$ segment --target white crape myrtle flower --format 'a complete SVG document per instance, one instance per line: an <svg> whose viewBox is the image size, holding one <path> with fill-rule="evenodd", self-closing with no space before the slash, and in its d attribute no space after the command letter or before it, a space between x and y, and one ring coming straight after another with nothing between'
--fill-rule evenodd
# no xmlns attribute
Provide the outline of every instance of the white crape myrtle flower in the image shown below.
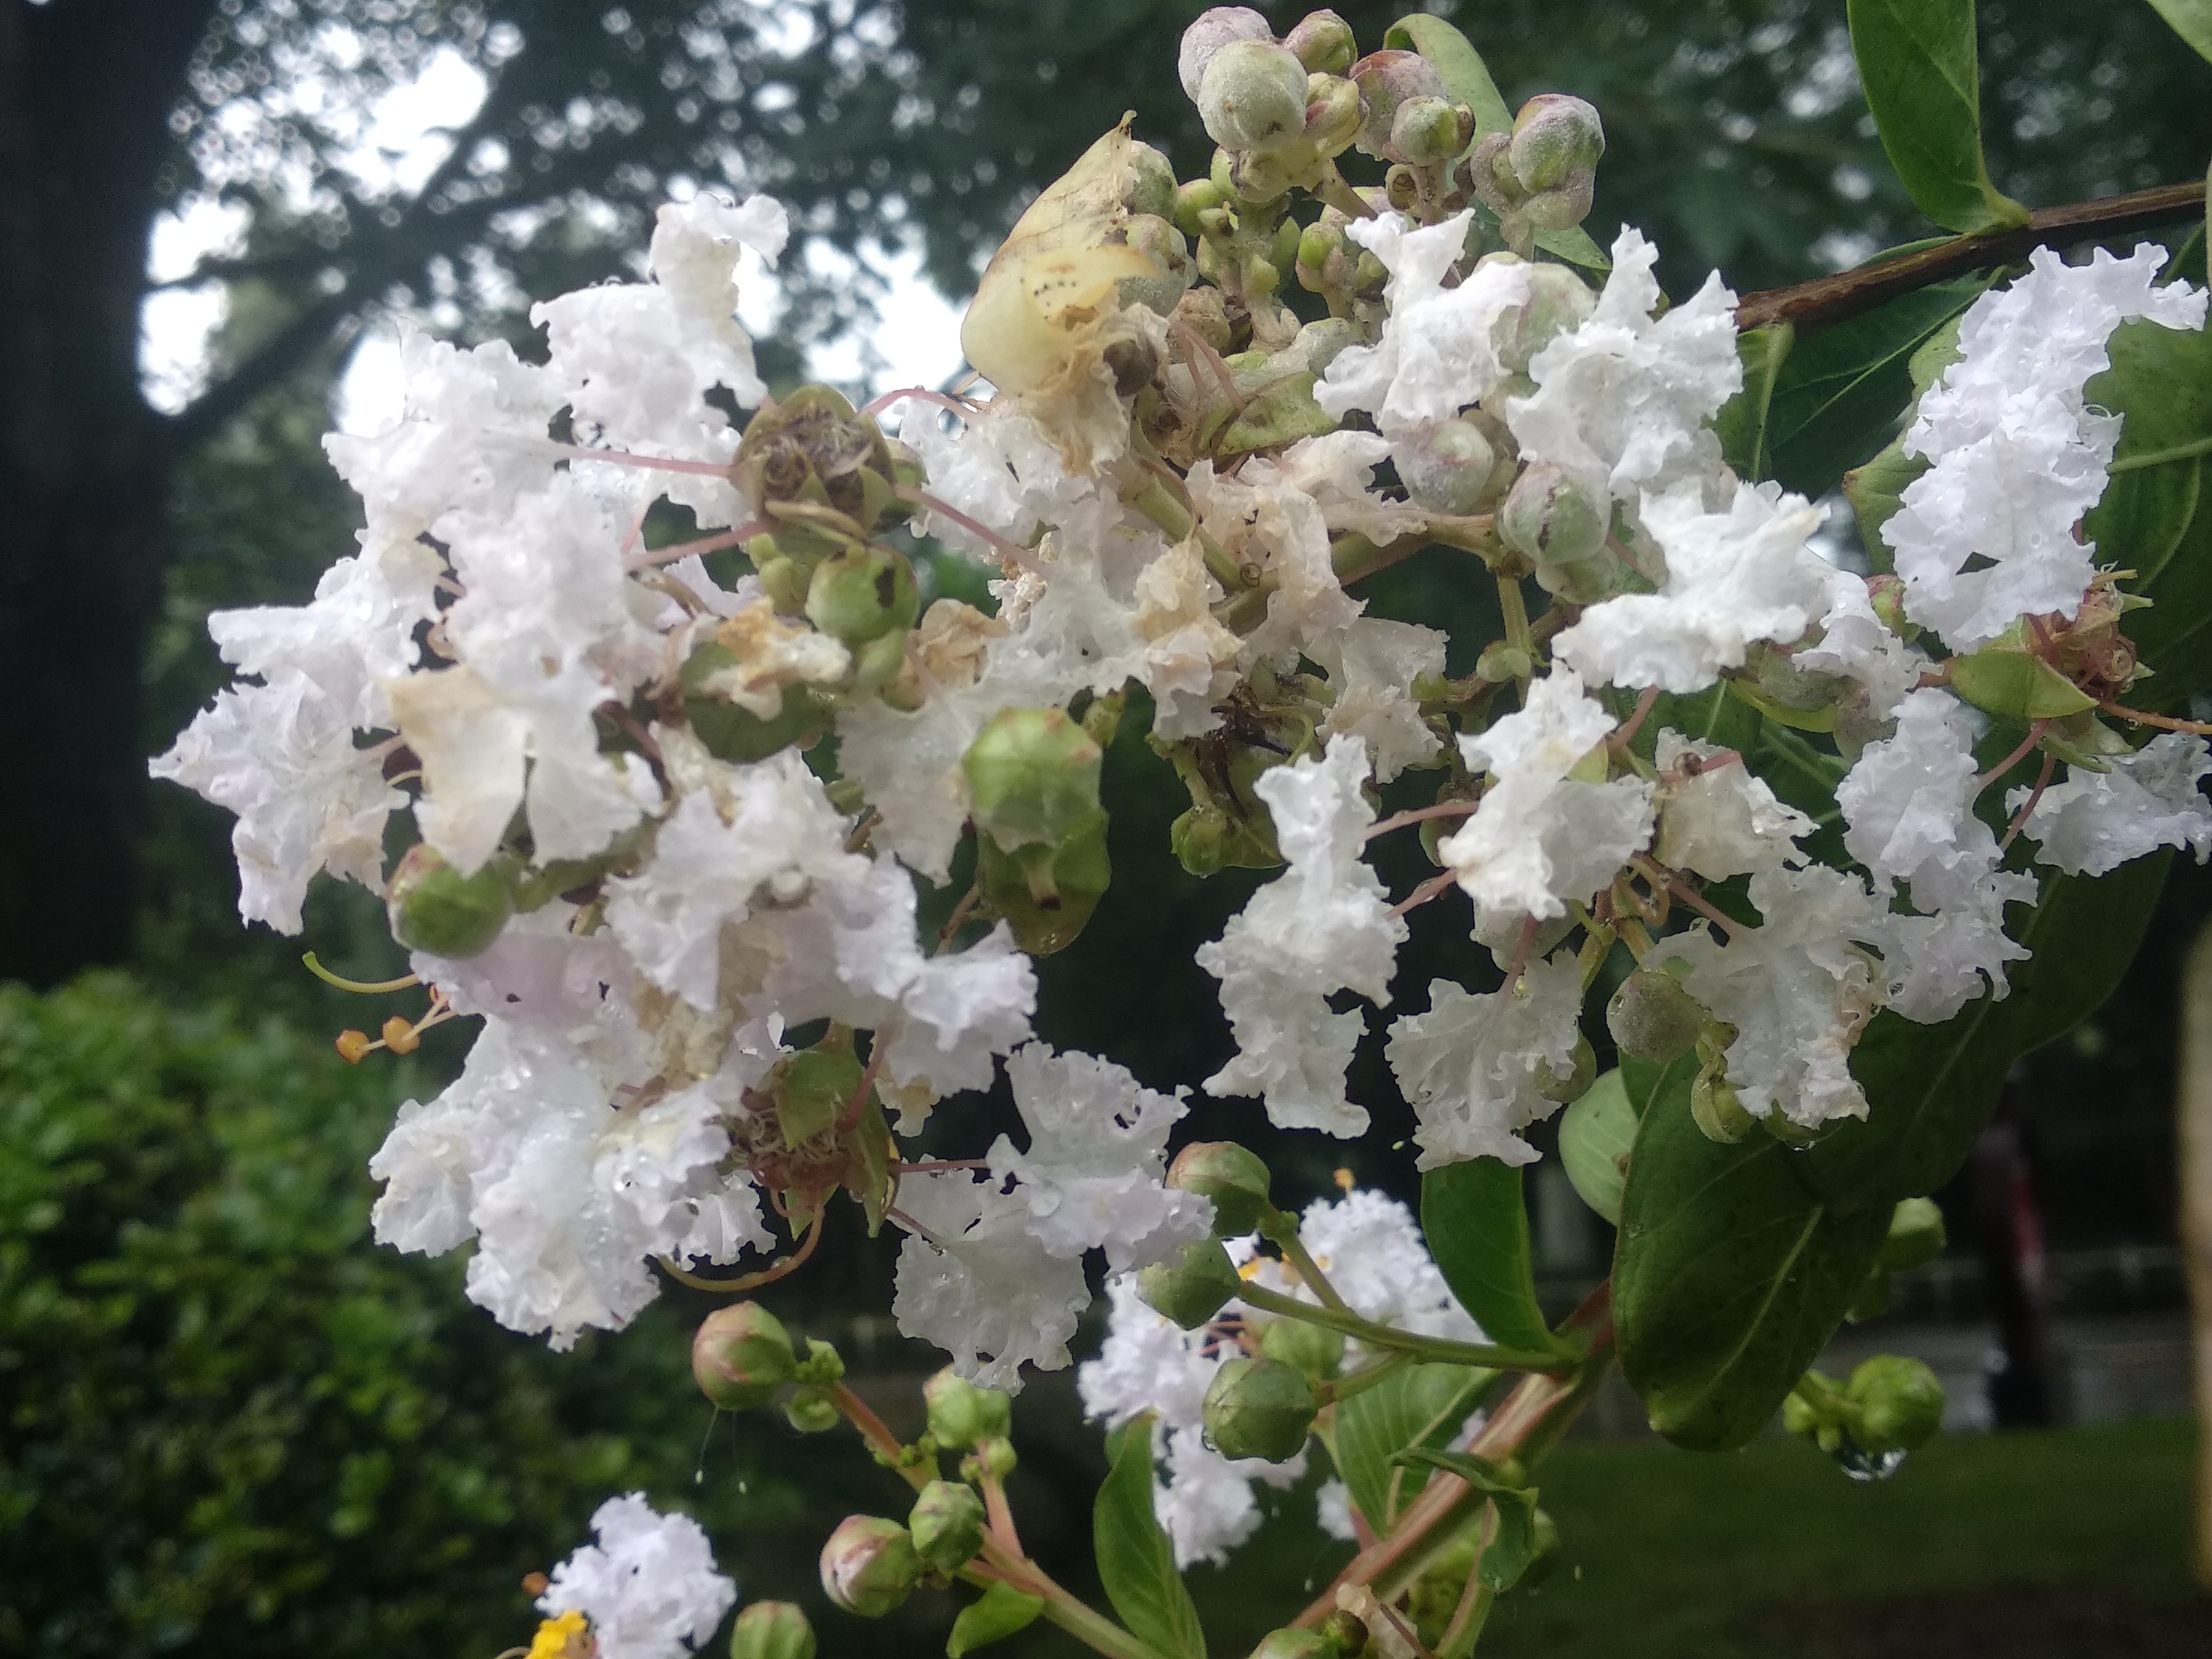
<svg viewBox="0 0 2212 1659"><path fill-rule="evenodd" d="M1093 480L1069 476L1054 444L1028 413L1006 402L959 417L957 431L949 428L947 411L937 404L911 398L902 405L898 437L921 460L931 495L1017 545L1030 545L1042 527L1063 523L1097 492ZM957 520L935 512L916 517L915 532L995 562L997 549Z"/></svg>
<svg viewBox="0 0 2212 1659"><path fill-rule="evenodd" d="M1792 1123L1808 1129L1838 1118L1866 1116L1869 1103L1849 1068L1850 1053L1880 1000L1879 966L1855 942L1883 938L1885 915L1857 875L1816 865L1803 870L1768 870L1751 877L1748 896L1763 919L1759 927L1735 927L1723 944L1702 923L1660 942L1659 952L1686 965L1686 986L1715 1018L1735 1028L1725 1051L1727 1074L1743 1107L1756 1116L1778 1109Z"/></svg>
<svg viewBox="0 0 2212 1659"><path fill-rule="evenodd" d="M1424 1334L1473 1342L1485 1340L1480 1328L1452 1296L1430 1254L1410 1209L1398 1200L1371 1189L1356 1188L1334 1200L1316 1199L1299 1216L1300 1238L1333 1286L1356 1313L1374 1322ZM1317 1305L1320 1299L1310 1287L1285 1273L1274 1258L1263 1258L1249 1271L1259 1283Z"/></svg>
<svg viewBox="0 0 2212 1659"><path fill-rule="evenodd" d="M680 1659L709 1640L738 1597L736 1583L717 1571L708 1536L697 1522L686 1515L659 1515L639 1492L606 1500L591 1517L597 1543L581 1546L555 1569L536 1606L548 1615L580 1611L589 1620L599 1659Z"/></svg>
<svg viewBox="0 0 2212 1659"><path fill-rule="evenodd" d="M1341 1542L1355 1542L1358 1538L1358 1529L1354 1522L1349 1487L1343 1480L1331 1477L1319 1486L1315 1494L1317 1527L1325 1535Z"/></svg>
<svg viewBox="0 0 2212 1659"><path fill-rule="evenodd" d="M1043 1045L1031 1042L1006 1057L1006 1072L1030 1140L1026 1151L1016 1152L1009 1137L1000 1135L988 1155L993 1174L1016 1182L1015 1193L1028 1206L1030 1231L1047 1255L1077 1259L1092 1248L1103 1249L1109 1270L1117 1273L1172 1261L1185 1245L1205 1239L1212 1225L1212 1205L1203 1197L1164 1187L1165 1146L1170 1130L1187 1110L1182 1098L1142 1088L1125 1068L1085 1053L1056 1054Z"/></svg>
<svg viewBox="0 0 2212 1659"><path fill-rule="evenodd" d="M1610 882L1623 863L1649 841L1654 820L1652 785L1634 777L1594 782L1570 779L1569 772L1614 729L1615 720L1584 691L1579 675L1564 667L1530 685L1526 708L1480 732L1460 736L1461 752L1471 770L1492 774L1493 781L1467 823L1439 843L1439 855L1482 911L1549 919L1565 915L1567 901L1584 901Z"/></svg>
<svg viewBox="0 0 2212 1659"><path fill-rule="evenodd" d="M1346 429L1299 439L1272 460L1256 457L1246 462L1243 475L1249 483L1271 477L1311 497L1322 510L1324 521L1331 532L1357 532L1381 545L1423 527L1430 515L1406 502L1380 495L1373 487L1373 472L1391 453L1389 441L1376 433Z"/></svg>
<svg viewBox="0 0 2212 1659"><path fill-rule="evenodd" d="M1876 720L1887 720L1933 664L1883 623L1874 610L1864 580L1846 571L1828 572L1828 603L1818 619L1820 634L1816 642L1794 649L1791 661L1804 670L1841 676L1864 690L1869 714Z"/></svg>
<svg viewBox="0 0 2212 1659"><path fill-rule="evenodd" d="M1594 604L1554 641L1555 656L1589 682L1688 694L1714 685L1723 671L1742 667L1753 641L1792 641L1821 615L1828 602L1828 568L1806 543L1824 516L1821 509L1771 483L1739 483L1725 511L1705 511L1705 485L1692 478L1661 495L1644 494L1641 521L1666 556L1667 578L1655 593L1624 594Z"/></svg>
<svg viewBox="0 0 2212 1659"><path fill-rule="evenodd" d="M1167 1472L1154 1492L1154 1514L1170 1539L1179 1570L1203 1561L1219 1565L1257 1530L1263 1518L1253 1489L1255 1483L1282 1490L1294 1486L1305 1476L1308 1462L1306 1448L1279 1463L1260 1459L1229 1459L1210 1446L1198 1429L1182 1428L1163 1431Z"/></svg>
<svg viewBox="0 0 2212 1659"><path fill-rule="evenodd" d="M1528 964L1513 985L1486 994L1472 994L1450 980L1431 981L1429 1012L1394 1021L1386 1049L1389 1064L1416 1116L1417 1167L1425 1170L1485 1156L1516 1166L1534 1161L1539 1154L1516 1132L1557 1112L1561 1103L1540 1091L1571 1077L1583 994L1579 966L1571 953Z"/></svg>
<svg viewBox="0 0 2212 1659"><path fill-rule="evenodd" d="M1995 639L2022 615L2075 615L2095 572L2094 544L2077 539L2075 527L2103 495L2123 417L2090 409L2083 396L2087 381L2109 366L2108 340L2122 321L2142 318L2173 329L2201 329L2206 318L2206 295L2183 283L2154 285L2168 252L2147 243L2123 260L2100 248L2086 264L2069 265L2051 249L2035 250L2028 275L1977 299L1960 321L1957 359L1924 394L1902 441L1905 452L1933 464L1901 494L1899 508L1882 526L1914 620L1937 631L1954 651L1970 651Z"/></svg>
<svg viewBox="0 0 2212 1659"><path fill-rule="evenodd" d="M1507 402L1505 418L1525 460L1551 462L1634 507L1645 491L1662 491L1676 480L1711 478L1719 473L1720 448L1707 423L1742 384L1735 320L1736 297L1714 272L1696 295L1653 318L1661 295L1653 270L1657 252L1634 227L1623 227L1611 250L1612 270L1592 315L1574 330L1552 339L1531 359L1528 372L1538 390Z"/></svg>
<svg viewBox="0 0 2212 1659"><path fill-rule="evenodd" d="M1254 457L1233 477L1218 475L1212 460L1201 460L1191 468L1185 483L1202 526L1232 559L1275 578L1264 620L1246 636L1240 661L1245 665L1285 659L1346 627L1362 612L1362 604L1345 593L1332 564L1327 516L1321 502L1294 484L1271 462Z"/></svg>
<svg viewBox="0 0 2212 1659"><path fill-rule="evenodd" d="M1441 678L1445 671L1447 638L1441 631L1412 623L1363 617L1352 622L1339 635L1313 643L1309 653L1328 673L1335 697L1319 729L1325 738L1355 738L1368 746L1377 785L1389 783L1407 768L1430 761L1443 749L1442 740L1423 718L1412 689L1420 678Z"/></svg>
<svg viewBox="0 0 2212 1659"><path fill-rule="evenodd" d="M1397 947L1408 933L1402 920L1391 915L1382 884L1360 856L1374 814L1363 793L1369 769L1366 746L1358 738L1330 739L1322 756L1267 771L1254 787L1269 808L1288 872L1255 893L1219 939L1199 947L1195 961L1221 982L1221 998L1238 1044L1238 1054L1204 1085L1218 1094L1260 1094L1279 1127L1316 1128L1345 1138L1364 1132L1368 1114L1346 1098L1345 1077L1365 1021L1358 1011L1330 1012L1326 998L1344 988L1384 1005Z"/></svg>
<svg viewBox="0 0 2212 1659"><path fill-rule="evenodd" d="M1755 775L1732 750L1685 736L1669 727L1658 733L1654 757L1661 776L1655 858L1662 865L1717 881L1805 861L1795 843L1817 827L1808 816L1781 802L1765 781Z"/></svg>
<svg viewBox="0 0 2212 1659"><path fill-rule="evenodd" d="M1051 1370L1069 1364L1068 1342L1090 1298L1079 1256L1056 1258L1039 1248L1025 1199L1002 1192L1000 1181L956 1171L908 1175L899 1186L898 1208L914 1228L901 1246L892 1312L902 1334L932 1342L951 1354L957 1374L981 1386L1018 1392L1024 1364Z"/></svg>
<svg viewBox="0 0 2212 1659"><path fill-rule="evenodd" d="M2131 754L2112 757L2109 772L2074 767L2064 781L2046 789L2028 812L2022 833L2039 845L2039 860L2072 875L2099 876L2164 846L2190 849L2202 864L2212 848L2212 809L2199 785L2212 768L2212 750L2202 737L2167 732ZM2034 792L2024 786L2008 793L2007 809L2016 815Z"/></svg>
<svg viewBox="0 0 2212 1659"><path fill-rule="evenodd" d="M1110 1275L1106 1283L1109 1308L1108 1332L1097 1356L1078 1367L1077 1382L1085 1416L1112 1429L1146 1412L1156 1412L1163 1425L1195 1429L1201 1425L1204 1395L1222 1363L1229 1357L1208 1327L1186 1331L1141 1300L1135 1273Z"/></svg>

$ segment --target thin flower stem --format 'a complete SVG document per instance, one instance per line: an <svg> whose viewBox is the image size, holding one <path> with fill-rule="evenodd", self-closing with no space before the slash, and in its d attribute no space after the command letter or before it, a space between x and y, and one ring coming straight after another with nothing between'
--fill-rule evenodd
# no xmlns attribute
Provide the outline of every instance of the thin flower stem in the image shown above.
<svg viewBox="0 0 2212 1659"><path fill-rule="evenodd" d="M1238 1291L1237 1297L1254 1308L1339 1331L1372 1347L1401 1352L1414 1359L1490 1369L1552 1373L1572 1371L1581 1361L1572 1353L1528 1352L1431 1336L1386 1326L1356 1315L1316 1305L1249 1283Z"/></svg>
<svg viewBox="0 0 2212 1659"><path fill-rule="evenodd" d="M944 1159L919 1162L893 1162L890 1167L900 1175L963 1170L980 1170L990 1167L987 1159Z"/></svg>
<svg viewBox="0 0 2212 1659"><path fill-rule="evenodd" d="M1474 1650L1495 1601L1496 1593L1481 1583L1479 1574L1470 1573L1460 1603L1437 1649L1437 1659L1462 1659Z"/></svg>
<svg viewBox="0 0 2212 1659"><path fill-rule="evenodd" d="M1643 857L1632 857L1629 864L1656 890L1662 890L1682 902L1721 929L1726 938L1734 939L1744 926L1720 911L1676 874Z"/></svg>
<svg viewBox="0 0 2212 1659"><path fill-rule="evenodd" d="M768 525L755 520L729 530L686 542L662 547L640 549L625 555L623 562L626 570L636 572L677 562L684 558L738 545L769 530Z"/></svg>
<svg viewBox="0 0 2212 1659"><path fill-rule="evenodd" d="M1660 688L1654 686L1644 690L1630 717L1608 739L1608 745L1616 751L1624 750L1651 713L1660 695Z"/></svg>
<svg viewBox="0 0 2212 1659"><path fill-rule="evenodd" d="M838 1129L841 1133L849 1133L859 1123L874 1090L889 1044L879 1030L872 1036L870 1055L854 1093L839 1120Z"/></svg>
<svg viewBox="0 0 2212 1659"><path fill-rule="evenodd" d="M1342 1315L1352 1316L1352 1310L1328 1278L1323 1269L1304 1246L1294 1216L1277 1210L1261 1221L1261 1232L1282 1250L1285 1259L1307 1286L1311 1289L1325 1308Z"/></svg>
<svg viewBox="0 0 2212 1659"><path fill-rule="evenodd" d="M1516 675L1516 694L1522 706L1526 707L1535 651L1520 579L1501 575L1495 581L1505 625L1507 644L1522 653L1529 666Z"/></svg>
<svg viewBox="0 0 2212 1659"><path fill-rule="evenodd" d="M896 486L892 493L901 499L945 518L986 541L1007 563L1034 573L1040 568L1031 551L925 491L908 486Z"/></svg>
<svg viewBox="0 0 2212 1659"><path fill-rule="evenodd" d="M975 884L958 902L945 924L939 930L931 954L934 955L945 950L969 915L982 901L983 896L980 884Z"/></svg>
<svg viewBox="0 0 2212 1659"><path fill-rule="evenodd" d="M694 1274L666 1257L659 1258L661 1267L680 1283L695 1289L717 1294L732 1294L755 1289L780 1279L798 1269L811 1257L823 1231L824 1206L817 1205L813 1221L798 1251L766 1269L726 1280Z"/></svg>
<svg viewBox="0 0 2212 1659"><path fill-rule="evenodd" d="M1510 994L1518 985L1525 971L1534 945L1539 928L1537 918L1532 915L1524 919L1503 988L1504 993Z"/></svg>
<svg viewBox="0 0 2212 1659"><path fill-rule="evenodd" d="M858 412L864 416L873 416L881 414L899 402L911 399L935 405L971 422L979 411L975 406L946 394L927 388L911 386L888 392L866 404Z"/></svg>
<svg viewBox="0 0 2212 1659"><path fill-rule="evenodd" d="M979 1456L979 1481L984 1498L990 1531L996 1541L1010 1553L1018 1556L1025 1556L1002 1481Z"/></svg>
<svg viewBox="0 0 2212 1659"><path fill-rule="evenodd" d="M2212 735L2212 724L2189 720L2132 709L2106 700L2100 704L2101 709L2111 715L2136 723L2199 735Z"/></svg>
<svg viewBox="0 0 2212 1659"><path fill-rule="evenodd" d="M1449 891L1456 884L1457 877L1455 872L1446 872L1422 882L1406 899L1391 907L1390 915L1395 917L1401 917L1411 910Z"/></svg>
<svg viewBox="0 0 2212 1659"><path fill-rule="evenodd" d="M556 450L571 459L599 461L646 469L726 478L730 473L727 464L717 464L676 458L648 456L620 450L598 448L586 446L557 445Z"/></svg>
<svg viewBox="0 0 2212 1659"><path fill-rule="evenodd" d="M2212 453L2212 435L2166 449L2131 456L2114 462L2106 469L2110 474L2118 474Z"/></svg>
<svg viewBox="0 0 2212 1659"><path fill-rule="evenodd" d="M2011 819L1999 845L2000 854L2008 850L2021 833L2027 820L2048 787L2055 770L2056 757L2046 752L2037 780L2028 797Z"/></svg>
<svg viewBox="0 0 2212 1659"><path fill-rule="evenodd" d="M2046 719L2033 722L2021 743L2002 760L1974 779L1974 793L1978 794L2004 776L2039 744L2053 721Z"/></svg>
<svg viewBox="0 0 2212 1659"><path fill-rule="evenodd" d="M1479 809L1480 801L1440 801L1429 806L1401 811L1371 825L1364 833L1364 839L1370 841L1381 836L1412 824L1440 817L1468 816Z"/></svg>
<svg viewBox="0 0 2212 1659"><path fill-rule="evenodd" d="M1378 1361L1364 1366L1348 1375L1319 1384L1316 1395L1324 1403L1340 1403L1385 1381L1396 1371L1413 1361L1413 1356L1402 1351L1395 1351Z"/></svg>

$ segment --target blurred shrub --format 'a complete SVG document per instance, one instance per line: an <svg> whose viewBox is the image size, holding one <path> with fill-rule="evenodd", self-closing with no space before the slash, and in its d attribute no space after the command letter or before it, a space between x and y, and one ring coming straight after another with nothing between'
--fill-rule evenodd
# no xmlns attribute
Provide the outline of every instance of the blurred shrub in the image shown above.
<svg viewBox="0 0 2212 1659"><path fill-rule="evenodd" d="M694 1487L691 1464L709 1413L689 1382L684 1327L665 1308L620 1338L562 1357L501 1330L461 1296L459 1257L428 1263L372 1245L365 1164L399 1098L429 1080L371 1065L358 1071L273 1020L252 1027L226 1012L178 1012L119 975L102 975L45 997L0 988L0 1651L58 1659L151 1655L489 1656L528 1636L534 1622L519 1580L567 1553L605 1495L637 1487L698 1512L731 1558L733 1531L772 1522L789 1489L757 1478Z"/></svg>

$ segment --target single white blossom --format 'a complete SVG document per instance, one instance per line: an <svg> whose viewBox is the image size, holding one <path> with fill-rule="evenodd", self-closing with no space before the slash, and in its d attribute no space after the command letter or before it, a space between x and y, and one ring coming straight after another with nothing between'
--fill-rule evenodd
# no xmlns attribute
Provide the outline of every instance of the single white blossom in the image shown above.
<svg viewBox="0 0 2212 1659"><path fill-rule="evenodd" d="M2156 737L2138 751L2112 757L2109 771L2073 768L2065 781L2044 791L2026 818L2023 834L2039 846L2039 860L2073 875L2099 876L2163 846L2188 848L2203 862L2212 848L2212 809L2199 785L2212 768L2212 750L2202 737L2169 732ZM2007 809L2015 815L2033 793L2024 786L2008 793Z"/></svg>
<svg viewBox="0 0 2212 1659"><path fill-rule="evenodd" d="M536 1606L548 1615L579 1610L589 1620L599 1659L678 1659L708 1643L738 1597L735 1583L717 1571L708 1539L698 1522L684 1514L659 1515L638 1492L604 1502L591 1520L597 1543L581 1546L556 1568Z"/></svg>
<svg viewBox="0 0 2212 1659"><path fill-rule="evenodd" d="M1583 994L1579 966L1571 956L1528 963L1511 987L1476 996L1448 979L1431 982L1429 1012L1394 1021L1386 1050L1394 1074L1415 1113L1420 1170L1486 1156L1516 1166L1534 1162L1539 1154L1516 1132L1557 1112L1561 1103L1542 1092L1571 1077Z"/></svg>

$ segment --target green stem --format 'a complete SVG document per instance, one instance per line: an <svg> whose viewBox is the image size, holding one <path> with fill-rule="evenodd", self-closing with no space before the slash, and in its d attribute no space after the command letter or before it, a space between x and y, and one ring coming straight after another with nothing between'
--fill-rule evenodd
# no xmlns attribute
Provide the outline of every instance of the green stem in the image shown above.
<svg viewBox="0 0 2212 1659"><path fill-rule="evenodd" d="M1506 630L1506 644L1522 653L1530 667L1516 676L1519 699L1525 708L1536 649L1519 578L1499 575L1495 580Z"/></svg>
<svg viewBox="0 0 2212 1659"><path fill-rule="evenodd" d="M1325 1307L1340 1314L1352 1315L1352 1309L1329 1281L1321 1267L1303 1244L1295 1217L1283 1211L1270 1209L1260 1223L1260 1233L1281 1249L1285 1260Z"/></svg>
<svg viewBox="0 0 2212 1659"><path fill-rule="evenodd" d="M1399 1350L1348 1375L1318 1384L1315 1393L1322 1403L1340 1403L1376 1385L1412 1361L1413 1356Z"/></svg>
<svg viewBox="0 0 2212 1659"><path fill-rule="evenodd" d="M1522 1351L1426 1335L1383 1325L1352 1313L1315 1305L1249 1283L1237 1291L1238 1298L1254 1308L1334 1329L1376 1348L1398 1351L1414 1359L1498 1370L1555 1373L1572 1371L1579 1362L1576 1355Z"/></svg>
<svg viewBox="0 0 2212 1659"><path fill-rule="evenodd" d="M1163 482L1154 477L1138 490L1122 496L1125 504L1146 518L1177 543L1196 534L1206 567L1228 594L1237 594L1253 586L1248 572L1221 547L1212 536L1198 526L1190 514Z"/></svg>
<svg viewBox="0 0 2212 1659"><path fill-rule="evenodd" d="M2129 457L2114 462L2108 467L2108 472L2115 475L2160 465L2177 460L2196 458L2212 453L2212 435L2167 449Z"/></svg>

